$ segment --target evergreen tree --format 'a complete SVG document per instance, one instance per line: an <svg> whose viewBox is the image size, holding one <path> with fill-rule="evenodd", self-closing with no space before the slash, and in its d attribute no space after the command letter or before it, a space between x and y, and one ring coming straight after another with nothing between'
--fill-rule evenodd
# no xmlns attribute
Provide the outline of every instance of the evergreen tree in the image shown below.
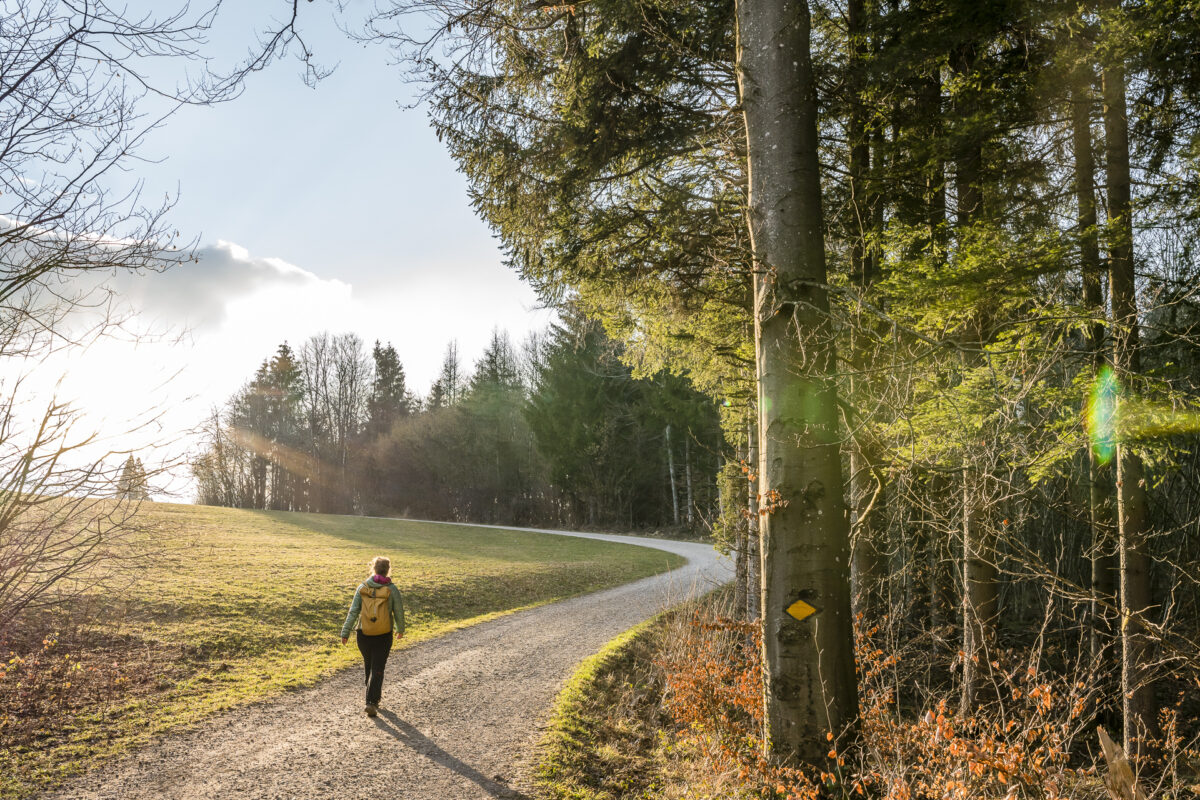
<svg viewBox="0 0 1200 800"><path fill-rule="evenodd" d="M480 359L476 362L472 376L469 382L469 391L473 394L492 392L519 392L523 390L523 385L519 363L507 333L494 328L491 338Z"/></svg>
<svg viewBox="0 0 1200 800"><path fill-rule="evenodd" d="M116 486L118 498L132 500L148 500L150 496L148 478L143 464L140 458L129 455L124 464Z"/></svg>
<svg viewBox="0 0 1200 800"><path fill-rule="evenodd" d="M368 402L367 419L365 433L369 440L384 435L396 421L412 412L414 401L407 388L404 370L395 349L390 343L383 347L377 340L373 346L372 355L374 363L374 379L370 398Z"/></svg>
<svg viewBox="0 0 1200 800"><path fill-rule="evenodd" d="M537 441L538 450L548 462L550 483L563 494L564 512L563 524L631 524L647 518L647 506L659 506L657 459L645 452L646 438L655 434L646 430L635 410L640 392L627 367L616 358L615 345L605 337L599 327L576 313L567 316L563 324L552 328L543 363L525 413ZM649 517L658 520L661 510Z"/></svg>
<svg viewBox="0 0 1200 800"><path fill-rule="evenodd" d="M299 410L302 393L300 368L289 345L285 341L278 348L269 365L265 388L268 400L267 419L267 437L271 443L271 473L269 507L276 510L295 510L299 508L298 490L304 475L297 475L298 461L297 456L302 445L300 439Z"/></svg>
<svg viewBox="0 0 1200 800"><path fill-rule="evenodd" d="M631 368L620 360L621 345L604 334L602 327L575 310L566 311L561 324L552 327L525 414L547 466L549 483L563 496L563 524L636 526L672 524L674 516L669 498L673 488L687 496L688 477L694 473L703 489L692 492L694 504L709 510L714 502L715 453L720 449L721 436L714 403L694 390L688 381L665 374L642 380L633 377ZM678 486L672 487L664 433L669 426L674 426L681 463Z"/></svg>
<svg viewBox="0 0 1200 800"><path fill-rule="evenodd" d="M426 402L427 407L431 409L447 408L455 405L462 399L469 384L469 377L463 375L458 355L457 341L451 341L447 346L439 375L432 386Z"/></svg>

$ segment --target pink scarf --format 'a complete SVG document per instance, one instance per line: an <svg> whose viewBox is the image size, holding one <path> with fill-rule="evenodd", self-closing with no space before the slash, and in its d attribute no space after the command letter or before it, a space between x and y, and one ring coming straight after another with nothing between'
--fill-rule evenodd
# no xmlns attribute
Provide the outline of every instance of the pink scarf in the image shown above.
<svg viewBox="0 0 1200 800"><path fill-rule="evenodd" d="M391 581L390 577L376 574L370 579L375 583L383 585L389 584Z"/></svg>

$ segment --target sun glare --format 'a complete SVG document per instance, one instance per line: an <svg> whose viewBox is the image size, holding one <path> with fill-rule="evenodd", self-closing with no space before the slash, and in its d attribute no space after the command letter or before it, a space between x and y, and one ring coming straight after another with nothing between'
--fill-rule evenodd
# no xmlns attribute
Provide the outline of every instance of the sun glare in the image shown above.
<svg viewBox="0 0 1200 800"><path fill-rule="evenodd" d="M1105 365L1098 373L1088 400L1086 419L1088 433L1094 455L1101 464L1108 464L1115 453L1116 441L1114 433L1114 424L1118 386L1114 371Z"/></svg>

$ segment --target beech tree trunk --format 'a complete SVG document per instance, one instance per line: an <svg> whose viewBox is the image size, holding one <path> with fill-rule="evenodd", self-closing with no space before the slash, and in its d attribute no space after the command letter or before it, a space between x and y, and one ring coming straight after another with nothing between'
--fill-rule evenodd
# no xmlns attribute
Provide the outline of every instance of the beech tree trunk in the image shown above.
<svg viewBox="0 0 1200 800"><path fill-rule="evenodd" d="M1141 756L1146 750L1145 738L1156 734L1158 708L1149 668L1153 653L1145 620L1153 607L1146 536L1148 526L1146 495L1141 457L1117 434L1116 473L1122 661L1123 728L1125 752ZM1128 391L1132 380L1140 374L1139 337L1133 251L1131 186L1124 63L1112 56L1103 71L1103 107L1108 195L1110 292L1112 313L1114 369L1123 391ZM1122 399L1118 395L1116 415L1119 421Z"/></svg>
<svg viewBox="0 0 1200 800"><path fill-rule="evenodd" d="M810 55L810 20L807 2L795 0L737 0L738 69L747 136L750 236L755 272L755 332L759 421L759 518L763 576L762 590L765 740L768 753L777 760L821 763L829 747L826 731L838 737L856 720L857 700L850 605L848 523L842 489L833 338L828 312L818 156L816 95ZM786 610L799 599L818 610L803 620L794 619Z"/></svg>

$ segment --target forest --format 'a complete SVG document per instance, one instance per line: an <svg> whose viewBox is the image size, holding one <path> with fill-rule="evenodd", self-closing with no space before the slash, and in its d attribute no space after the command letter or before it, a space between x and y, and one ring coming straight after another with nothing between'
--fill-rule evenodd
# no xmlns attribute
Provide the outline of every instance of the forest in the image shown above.
<svg viewBox="0 0 1200 800"><path fill-rule="evenodd" d="M530 525L701 531L712 525L722 436L715 405L680 378L664 372L639 381L619 359L620 347L595 324L576 314L516 347L498 330L473 368L460 362L456 342L448 344L440 372L424 399L412 392L394 346L376 342L370 351L355 334L313 336L295 351L285 343L263 363L251 380L202 426L202 451L191 463L199 502L210 505L294 511L402 516L425 519Z"/></svg>

